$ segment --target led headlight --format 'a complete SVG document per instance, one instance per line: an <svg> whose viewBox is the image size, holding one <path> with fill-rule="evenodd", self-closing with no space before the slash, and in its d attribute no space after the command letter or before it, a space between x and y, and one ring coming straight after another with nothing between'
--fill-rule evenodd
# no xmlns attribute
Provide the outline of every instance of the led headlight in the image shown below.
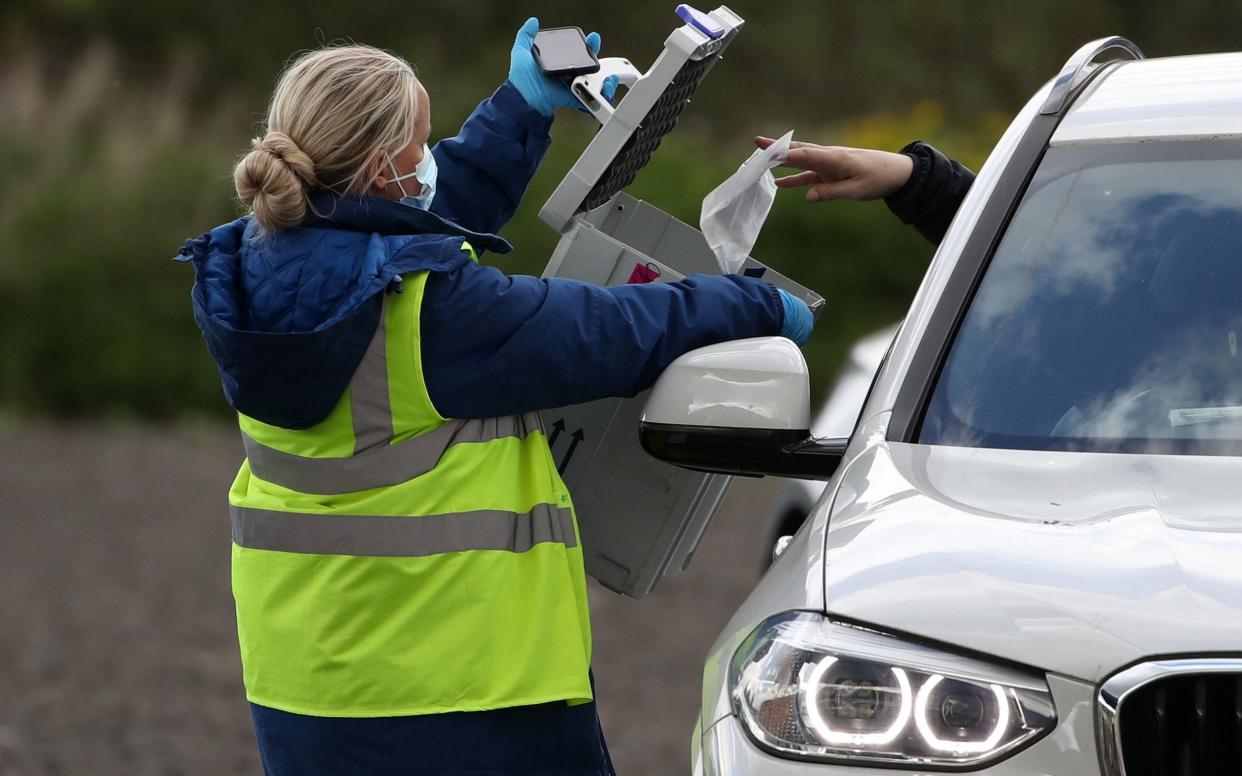
<svg viewBox="0 0 1242 776"><path fill-rule="evenodd" d="M734 709L757 744L778 754L814 760L952 767L975 766L995 760L1035 740L1055 725L1055 710L1046 681L1039 675L960 656L863 629L834 623L813 612L787 612L764 621L741 646L732 661L731 684Z"/></svg>

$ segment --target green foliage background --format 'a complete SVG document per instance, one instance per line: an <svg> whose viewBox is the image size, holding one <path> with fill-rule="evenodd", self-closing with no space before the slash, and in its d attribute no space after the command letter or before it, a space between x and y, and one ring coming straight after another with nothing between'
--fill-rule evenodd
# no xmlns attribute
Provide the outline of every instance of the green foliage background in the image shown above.
<svg viewBox="0 0 1242 776"><path fill-rule="evenodd" d="M527 15L539 15L547 26L573 24L603 32L605 49L647 66L674 25L673 3L636 0L623 4L533 0L529 3L308 0L281 4L176 0L9 0L0 11L0 396L0 413L19 418L38 416L148 418L227 414L213 367L191 320L188 297L193 271L169 261L183 240L239 214L230 181L231 165L254 131L280 67L294 52L346 37L389 48L414 61L431 93L437 134L449 134L504 76L513 32ZM730 6L749 21L727 58L705 82L683 121L630 190L686 221L697 224L699 201L750 153L752 135L795 129L798 139L895 149L919 136L977 168L1013 113L1081 43L1109 33L1127 34L1153 56L1236 48L1242 5L1216 0L1184 0L1171 15L1167 4L1146 0L1083 3L974 1L849 3L736 0ZM902 316L932 249L875 203L809 206L788 192L779 198L753 254L827 297L830 304L807 351L821 393L852 340ZM506 234L518 251L498 264L511 272L539 273L557 237L537 220L538 208L589 140L594 127L586 116L564 115L556 120L555 144Z"/></svg>

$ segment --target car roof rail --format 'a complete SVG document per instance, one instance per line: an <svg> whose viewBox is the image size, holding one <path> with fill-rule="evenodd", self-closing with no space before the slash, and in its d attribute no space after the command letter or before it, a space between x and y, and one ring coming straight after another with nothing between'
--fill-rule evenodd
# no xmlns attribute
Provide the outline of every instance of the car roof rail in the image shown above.
<svg viewBox="0 0 1242 776"><path fill-rule="evenodd" d="M1095 39L1081 47L1068 59L1056 77L1053 86L1040 111L1040 115L1057 115L1067 108L1071 98L1091 77L1100 65L1121 60L1137 60L1146 58L1141 50L1128 39L1118 36ZM1114 52L1113 56L1103 60L1097 61L1104 53Z"/></svg>

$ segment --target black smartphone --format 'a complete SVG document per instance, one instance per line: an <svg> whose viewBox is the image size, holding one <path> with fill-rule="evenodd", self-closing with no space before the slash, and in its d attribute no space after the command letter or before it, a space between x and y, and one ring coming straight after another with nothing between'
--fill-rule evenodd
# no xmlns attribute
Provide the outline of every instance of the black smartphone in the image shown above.
<svg viewBox="0 0 1242 776"><path fill-rule="evenodd" d="M575 26L543 29L535 36L532 53L542 72L550 76L563 77L570 77L597 72L600 67L597 56L586 44L585 37L581 29Z"/></svg>

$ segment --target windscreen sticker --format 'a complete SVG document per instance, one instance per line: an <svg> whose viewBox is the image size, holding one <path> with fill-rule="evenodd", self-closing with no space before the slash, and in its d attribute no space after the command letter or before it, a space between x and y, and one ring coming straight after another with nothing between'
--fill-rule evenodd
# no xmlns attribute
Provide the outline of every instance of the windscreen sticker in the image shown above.
<svg viewBox="0 0 1242 776"><path fill-rule="evenodd" d="M1212 422L1220 420L1231 420L1242 419L1242 406L1223 406L1219 407L1191 408L1174 409L1169 412L1170 425L1174 427L1192 425Z"/></svg>

